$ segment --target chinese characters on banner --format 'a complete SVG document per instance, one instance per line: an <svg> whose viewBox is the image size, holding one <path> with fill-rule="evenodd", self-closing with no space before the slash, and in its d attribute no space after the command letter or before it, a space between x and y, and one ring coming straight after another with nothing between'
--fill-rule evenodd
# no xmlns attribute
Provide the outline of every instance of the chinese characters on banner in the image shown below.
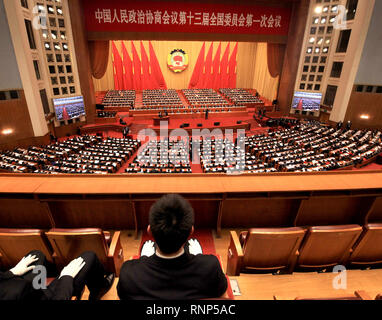
<svg viewBox="0 0 382 320"><path fill-rule="evenodd" d="M289 26L291 12L289 8L265 7L247 7L235 6L188 3L189 4L170 2L144 2L128 1L84 0L84 8L87 30L91 32L168 32L215 33L261 34L287 35Z"/></svg>

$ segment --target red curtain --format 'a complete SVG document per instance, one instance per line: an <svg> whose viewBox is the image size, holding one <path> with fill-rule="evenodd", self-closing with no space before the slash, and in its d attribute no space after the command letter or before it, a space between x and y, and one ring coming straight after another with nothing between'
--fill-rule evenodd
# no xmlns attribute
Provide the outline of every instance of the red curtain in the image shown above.
<svg viewBox="0 0 382 320"><path fill-rule="evenodd" d="M202 77L204 61L205 51L205 44L204 42L200 52L195 66L194 69L189 85L189 89L198 88L198 84L201 77Z"/></svg>
<svg viewBox="0 0 382 320"><path fill-rule="evenodd" d="M122 90L124 89L123 76L123 63L117 48L116 47L114 41L112 43L112 50L114 59L113 59L114 79L115 90Z"/></svg>
<svg viewBox="0 0 382 320"><path fill-rule="evenodd" d="M212 88L215 89L219 89L220 83L220 75L219 71L220 65L221 47L221 43L220 43L215 56L213 63L213 84Z"/></svg>
<svg viewBox="0 0 382 320"><path fill-rule="evenodd" d="M285 45L281 44L279 44L267 43L267 52L268 68L270 75L274 78L280 75L281 73L284 58L285 50Z"/></svg>
<svg viewBox="0 0 382 320"><path fill-rule="evenodd" d="M238 43L236 43L235 47L231 55L231 57L229 63L229 76L228 87L231 88L236 88L236 78L237 74L236 70L237 62L237 57Z"/></svg>
<svg viewBox="0 0 382 320"><path fill-rule="evenodd" d="M89 41L88 43L89 49L90 59L93 77L97 79L101 79L105 75L108 65L109 57L110 41Z"/></svg>
<svg viewBox="0 0 382 320"><path fill-rule="evenodd" d="M134 74L134 80L135 90L142 90L141 68L141 61L139 57L136 49L133 42L131 41L133 56Z"/></svg>
<svg viewBox="0 0 382 320"><path fill-rule="evenodd" d="M124 88L125 90L129 90L134 88L132 74L133 76L132 67L132 62L130 57L125 46L124 42L122 42L122 43L123 63L125 72L124 75Z"/></svg>
<svg viewBox="0 0 382 320"><path fill-rule="evenodd" d="M157 58L154 50L150 41L149 43L150 59L151 65L152 79L155 79L155 84L157 87L155 88L163 89L167 89L167 87Z"/></svg>
<svg viewBox="0 0 382 320"><path fill-rule="evenodd" d="M219 88L227 88L228 86L229 75L228 74L228 62L229 56L230 44L228 44L223 55L220 66L220 83Z"/></svg>
<svg viewBox="0 0 382 320"><path fill-rule="evenodd" d="M150 62L149 62L147 54L142 41L140 43L141 52L142 64L142 72L143 70L142 79L142 89L153 89L154 87L152 79L150 73Z"/></svg>

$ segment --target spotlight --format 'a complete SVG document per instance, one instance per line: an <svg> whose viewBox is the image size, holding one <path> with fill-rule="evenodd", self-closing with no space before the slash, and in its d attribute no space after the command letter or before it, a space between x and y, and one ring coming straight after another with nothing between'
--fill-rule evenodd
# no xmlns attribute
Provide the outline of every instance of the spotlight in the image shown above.
<svg viewBox="0 0 382 320"><path fill-rule="evenodd" d="M370 118L369 115L364 114L359 117L362 119L369 119Z"/></svg>

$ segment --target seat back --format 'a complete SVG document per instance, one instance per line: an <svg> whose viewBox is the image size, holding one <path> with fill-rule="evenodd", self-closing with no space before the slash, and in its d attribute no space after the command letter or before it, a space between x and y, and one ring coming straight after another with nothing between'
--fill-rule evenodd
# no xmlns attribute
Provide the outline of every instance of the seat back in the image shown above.
<svg viewBox="0 0 382 320"><path fill-rule="evenodd" d="M52 257L53 251L42 230L36 229L0 229L0 253L1 269L8 269L13 267L27 254L32 251L39 250L44 254L49 262L54 262Z"/></svg>
<svg viewBox="0 0 382 320"><path fill-rule="evenodd" d="M51 229L46 235L53 248L54 251L57 256L57 262L61 267L67 264L71 261L76 258L84 252L89 251L93 251L104 266L107 267L108 265L107 257L108 253L108 249L104 234L101 229L95 228L88 228L86 229Z"/></svg>
<svg viewBox="0 0 382 320"><path fill-rule="evenodd" d="M349 262L352 264L363 265L369 265L382 263L382 249L381 251L382 243L382 224L368 224L364 226L364 229L361 235L353 247L353 253L351 254Z"/></svg>
<svg viewBox="0 0 382 320"><path fill-rule="evenodd" d="M298 261L298 266L304 268L321 268L333 266L344 263L348 256L352 247L358 238L362 231L362 227L358 225L340 225L336 226L324 226L310 227L307 233L300 250L300 255Z"/></svg>
<svg viewBox="0 0 382 320"><path fill-rule="evenodd" d="M291 259L295 256L298 249L305 234L304 228L294 227L292 228L256 228L250 229L245 241L243 251L243 268L247 269L268 270L284 269L291 263Z"/></svg>

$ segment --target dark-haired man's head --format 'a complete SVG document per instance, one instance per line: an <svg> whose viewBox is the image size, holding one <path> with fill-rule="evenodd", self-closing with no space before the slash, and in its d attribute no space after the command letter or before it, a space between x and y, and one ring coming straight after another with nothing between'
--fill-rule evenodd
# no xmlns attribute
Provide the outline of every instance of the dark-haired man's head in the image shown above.
<svg viewBox="0 0 382 320"><path fill-rule="evenodd" d="M149 224L149 228L154 238L157 245L162 253L167 254L172 254L178 252L186 242L193 231L194 217L193 209L189 202L181 196L176 194L170 194L164 196L155 203L150 209Z"/></svg>

